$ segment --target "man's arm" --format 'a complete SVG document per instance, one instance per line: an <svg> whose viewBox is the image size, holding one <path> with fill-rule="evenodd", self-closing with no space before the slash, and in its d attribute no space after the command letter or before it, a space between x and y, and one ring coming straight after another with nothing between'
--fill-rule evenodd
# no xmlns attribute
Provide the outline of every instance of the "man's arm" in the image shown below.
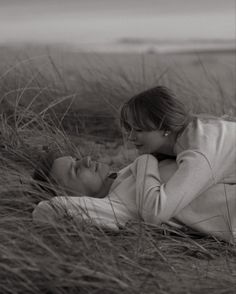
<svg viewBox="0 0 236 294"><path fill-rule="evenodd" d="M102 199L83 196L84 197L55 197L48 201L43 201L39 203L33 212L33 220L37 222L51 223L60 221L67 218L71 219L76 222L87 221L96 225L114 230L118 230L120 226L124 226L130 218L128 211L125 206L121 203L117 202L113 202L107 197Z"/></svg>

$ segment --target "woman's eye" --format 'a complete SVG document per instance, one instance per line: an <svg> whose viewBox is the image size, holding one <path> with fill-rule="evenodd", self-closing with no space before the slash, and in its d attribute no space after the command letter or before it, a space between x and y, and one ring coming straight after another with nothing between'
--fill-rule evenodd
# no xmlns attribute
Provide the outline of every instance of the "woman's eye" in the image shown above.
<svg viewBox="0 0 236 294"><path fill-rule="evenodd" d="M144 130L140 129L134 129L135 132L142 132Z"/></svg>
<svg viewBox="0 0 236 294"><path fill-rule="evenodd" d="M131 128L130 127L127 127L123 128L123 131L126 132L130 132L131 130Z"/></svg>

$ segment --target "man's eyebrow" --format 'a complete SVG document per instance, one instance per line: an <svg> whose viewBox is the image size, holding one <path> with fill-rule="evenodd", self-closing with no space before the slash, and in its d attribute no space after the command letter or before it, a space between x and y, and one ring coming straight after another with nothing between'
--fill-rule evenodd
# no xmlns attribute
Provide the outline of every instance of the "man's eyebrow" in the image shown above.
<svg viewBox="0 0 236 294"><path fill-rule="evenodd" d="M69 177L71 176L71 172L73 168L73 165L74 163L72 159L71 161L66 174L67 174L68 178Z"/></svg>

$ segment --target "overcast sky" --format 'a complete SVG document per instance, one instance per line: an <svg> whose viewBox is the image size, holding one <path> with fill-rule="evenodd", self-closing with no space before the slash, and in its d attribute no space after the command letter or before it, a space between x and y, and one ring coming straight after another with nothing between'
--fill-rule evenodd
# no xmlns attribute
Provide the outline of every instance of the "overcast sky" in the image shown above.
<svg viewBox="0 0 236 294"><path fill-rule="evenodd" d="M165 39L194 39L198 38L215 39L230 39L235 38L235 0L114 0L0 0L0 42L14 41L44 42L91 43L113 42L121 38L142 38Z"/></svg>

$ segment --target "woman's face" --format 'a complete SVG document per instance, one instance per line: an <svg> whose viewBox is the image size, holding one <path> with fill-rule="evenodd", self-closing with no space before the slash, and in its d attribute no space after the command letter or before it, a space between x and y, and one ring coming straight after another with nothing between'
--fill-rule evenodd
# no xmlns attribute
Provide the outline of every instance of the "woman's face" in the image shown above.
<svg viewBox="0 0 236 294"><path fill-rule="evenodd" d="M54 179L58 183L62 186L70 193L70 192L78 194L78 196L82 194L87 196L98 197L104 197L104 190L109 172L109 166L103 163L92 161L90 157L86 157L82 159L78 160L70 156L66 156L57 158L54 162L50 173L50 177Z"/></svg>
<svg viewBox="0 0 236 294"><path fill-rule="evenodd" d="M173 146L169 146L170 144L169 135L168 137L164 136L165 131L157 130L147 131L140 129L137 127L130 127L130 130L126 131L126 138L133 143L137 150L139 155L143 154L158 153L169 154L170 152L169 148Z"/></svg>

